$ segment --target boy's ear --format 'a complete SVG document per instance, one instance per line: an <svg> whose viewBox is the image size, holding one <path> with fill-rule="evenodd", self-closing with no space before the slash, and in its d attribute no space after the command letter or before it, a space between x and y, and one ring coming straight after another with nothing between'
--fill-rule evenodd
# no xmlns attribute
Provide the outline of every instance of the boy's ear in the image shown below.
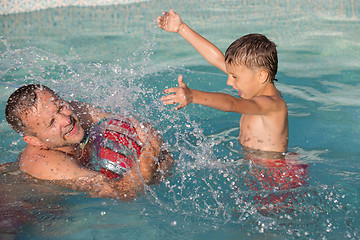
<svg viewBox="0 0 360 240"><path fill-rule="evenodd" d="M40 147L44 145L41 140L34 136L24 136L23 139L25 142L31 145L35 146Z"/></svg>
<svg viewBox="0 0 360 240"><path fill-rule="evenodd" d="M259 79L259 83L262 84L264 84L268 79L269 74L268 72L264 70L260 70L258 74Z"/></svg>

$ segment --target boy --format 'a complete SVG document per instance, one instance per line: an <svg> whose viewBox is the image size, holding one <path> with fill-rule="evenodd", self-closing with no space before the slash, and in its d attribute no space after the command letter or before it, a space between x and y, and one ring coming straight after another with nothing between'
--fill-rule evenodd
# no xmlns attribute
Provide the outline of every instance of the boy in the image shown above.
<svg viewBox="0 0 360 240"><path fill-rule="evenodd" d="M250 153L257 153L264 157L271 158L284 157L287 150L288 140L288 115L287 106L279 90L277 90L274 84L278 61L277 56L276 45L261 34L250 34L242 37L232 43L226 51L225 55L215 46L210 42L194 31L181 20L180 16L171 10L158 17L158 23L159 27L168 32L177 32L195 48L207 61L229 75L228 76L227 84L233 87L233 89L238 91L240 98L235 97L224 93L213 93L200 91L188 88L180 75L178 79L179 87L170 88L165 90L164 93L172 93L161 98L164 104L171 104L180 103L175 109L177 110L191 103L201 104L207 106L223 111L241 113L239 140L244 150Z"/></svg>

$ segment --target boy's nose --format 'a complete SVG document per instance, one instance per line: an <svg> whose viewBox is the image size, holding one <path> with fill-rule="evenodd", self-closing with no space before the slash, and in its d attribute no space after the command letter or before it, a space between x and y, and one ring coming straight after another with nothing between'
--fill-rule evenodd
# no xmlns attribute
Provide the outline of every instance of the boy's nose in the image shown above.
<svg viewBox="0 0 360 240"><path fill-rule="evenodd" d="M229 76L227 80L227 85L232 86L233 86L233 82L234 82L232 78Z"/></svg>

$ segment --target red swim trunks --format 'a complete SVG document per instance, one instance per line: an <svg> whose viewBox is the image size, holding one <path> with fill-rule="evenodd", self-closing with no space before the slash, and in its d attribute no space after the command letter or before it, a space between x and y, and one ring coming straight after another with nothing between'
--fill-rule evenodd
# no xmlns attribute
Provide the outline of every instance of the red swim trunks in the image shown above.
<svg viewBox="0 0 360 240"><path fill-rule="evenodd" d="M255 190L255 195L253 195L253 199L257 204L258 211L264 214L277 213L285 211L287 212L292 211L297 208L297 203L301 198L301 191L293 191L295 189L306 185L308 180L308 165L306 164L299 163L297 154L291 153L287 153L289 154L286 158L280 159L250 159L247 172L244 176L244 182L251 190Z"/></svg>

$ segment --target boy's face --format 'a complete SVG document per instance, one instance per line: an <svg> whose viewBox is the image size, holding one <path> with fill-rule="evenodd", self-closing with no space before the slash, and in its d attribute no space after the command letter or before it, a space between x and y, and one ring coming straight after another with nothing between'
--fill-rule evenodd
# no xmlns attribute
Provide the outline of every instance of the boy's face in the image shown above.
<svg viewBox="0 0 360 240"><path fill-rule="evenodd" d="M257 71L250 69L244 65L236 65L225 63L228 75L227 85L232 86L234 90L237 90L240 97L245 99L249 99L254 97L258 95L262 87L262 83L264 83L261 73L261 71Z"/></svg>
<svg viewBox="0 0 360 240"><path fill-rule="evenodd" d="M42 146L52 149L62 147L70 146L79 143L82 139L84 135L84 131L77 117L73 112L68 103L59 97L45 90L39 90L37 93L37 103L32 111L26 115L26 125L36 134L35 138L40 142Z"/></svg>

